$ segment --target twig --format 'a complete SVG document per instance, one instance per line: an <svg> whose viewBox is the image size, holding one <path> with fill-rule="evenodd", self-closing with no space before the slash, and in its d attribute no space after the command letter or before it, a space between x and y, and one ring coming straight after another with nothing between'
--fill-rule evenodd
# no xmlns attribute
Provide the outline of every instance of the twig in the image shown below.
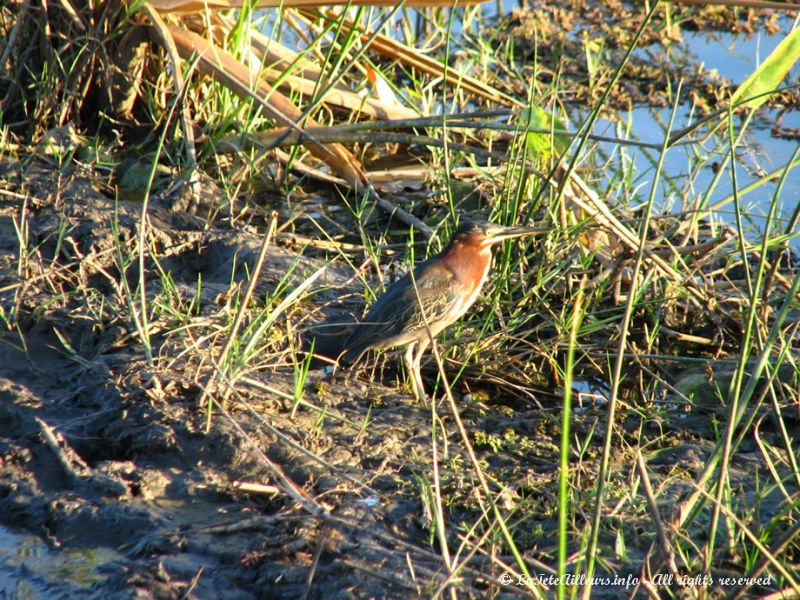
<svg viewBox="0 0 800 600"><path fill-rule="evenodd" d="M303 143L307 136L312 136L317 140L323 143L393 143L397 144L442 147L471 154L483 159L494 159L500 161L506 161L508 157L503 153L491 151L474 145L452 142L445 142L442 138L398 132L355 131L351 132L318 127L301 131L289 132L283 134L270 131L258 133L253 137L258 137L260 143L271 146L294 146Z"/></svg>
<svg viewBox="0 0 800 600"><path fill-rule="evenodd" d="M262 449L261 444L254 440L220 403L216 403L218 409L224 415L237 431L244 441L252 445L252 450L270 472L275 480L278 487L285 493L290 496L305 510L312 515L322 515L328 513L326 509L310 496L284 473L283 469L269 458ZM231 385L223 373L217 371L219 377Z"/></svg>
<svg viewBox="0 0 800 600"><path fill-rule="evenodd" d="M210 534L228 534L251 530L262 530L275 524L275 523L287 520L289 517L280 514L278 515L262 516L244 519L240 519L233 523L222 525L217 525L199 528L198 531Z"/></svg>
<svg viewBox="0 0 800 600"><path fill-rule="evenodd" d="M65 474L76 484L84 477L91 473L91 469L72 448L68 446L62 436L56 433L53 428L38 416L34 417L41 430L47 445L56 457Z"/></svg>
<svg viewBox="0 0 800 600"><path fill-rule="evenodd" d="M650 514L655 524L661 552L668 565L671 573L677 578L679 574L677 566L675 562L674 553L669 542L664 525L659 513L657 504L644 460L640 449L637 449L636 460L637 467L642 483L647 501Z"/></svg>
<svg viewBox="0 0 800 600"><path fill-rule="evenodd" d="M432 238L434 233L433 229L409 213L392 202L379 196L376 190L369 184L368 189L370 198L381 208L388 213L390 217L396 218L402 222L415 228L427 239Z"/></svg>
<svg viewBox="0 0 800 600"><path fill-rule="evenodd" d="M417 587L412 582L405 579L387 574L384 570L376 569L374 564L365 564L352 560L342 560L341 563L368 576L372 577L393 585L411 590L418 591Z"/></svg>
<svg viewBox="0 0 800 600"><path fill-rule="evenodd" d="M312 564L309 570L306 581L306 586L300 600L307 600L311 591L311 587L318 567L320 558L326 542L330 529L329 524L324 523L320 532L317 547L314 554Z"/></svg>
<svg viewBox="0 0 800 600"><path fill-rule="evenodd" d="M148 3L144 3L143 7L152 21L153 29L166 49L171 61L176 91L176 102L182 102L181 121L184 137L187 163L192 173L196 170L197 163L194 133L191 123L191 117L188 105L183 101L186 89L181 60L174 39L164 21L155 9ZM199 181L192 182L192 194L196 195L199 191Z"/></svg>
<svg viewBox="0 0 800 600"><path fill-rule="evenodd" d="M238 480L231 483L231 487L235 490L247 493L255 493L266 494L274 496L278 494L281 491L276 486L251 482L243 482Z"/></svg>
<svg viewBox="0 0 800 600"><path fill-rule="evenodd" d="M269 432L277 437L292 448L307 457L330 470L335 475L361 488L365 491L376 496L380 496L380 493L364 483L342 471L304 447L288 436L270 424L256 411L249 404L239 397L238 400L248 409ZM231 388L231 391L238 396L238 394L235 389Z"/></svg>
<svg viewBox="0 0 800 600"><path fill-rule="evenodd" d="M328 174L307 165L303 162L295 158L293 159L290 155L279 148L274 148L275 156L284 164L288 166L290 170L297 172L310 178L330 185L338 185L344 187L349 187L348 182L343 178ZM227 150L224 147L223 151Z"/></svg>
<svg viewBox="0 0 800 600"><path fill-rule="evenodd" d="M87 486L100 493L115 496L122 496L128 492L128 487L125 483L105 474L94 472L87 464L67 442L61 434L57 432L41 418L35 416L34 418L41 430L46 444L56 457L63 470L74 486Z"/></svg>

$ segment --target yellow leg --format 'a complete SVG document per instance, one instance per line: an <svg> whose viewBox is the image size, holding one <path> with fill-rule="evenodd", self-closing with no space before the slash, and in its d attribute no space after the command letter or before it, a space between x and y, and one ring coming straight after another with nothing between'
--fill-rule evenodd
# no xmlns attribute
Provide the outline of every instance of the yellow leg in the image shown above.
<svg viewBox="0 0 800 600"><path fill-rule="evenodd" d="M407 348L404 356L406 368L411 381L415 399L423 404L427 409L428 405L427 397L424 388L420 371L420 358L428 344L420 342L412 342Z"/></svg>
<svg viewBox="0 0 800 600"><path fill-rule="evenodd" d="M406 368L411 379L412 386L416 400L422 403L427 409L428 405L428 399L425 391L421 374L421 359L422 355L429 345L428 341L412 342L407 348L405 354L405 360Z"/></svg>

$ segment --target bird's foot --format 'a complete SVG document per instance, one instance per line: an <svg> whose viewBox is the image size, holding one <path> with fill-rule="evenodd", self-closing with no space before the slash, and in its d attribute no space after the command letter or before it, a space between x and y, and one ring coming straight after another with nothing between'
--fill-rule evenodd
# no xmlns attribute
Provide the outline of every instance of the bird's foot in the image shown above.
<svg viewBox="0 0 800 600"><path fill-rule="evenodd" d="M422 404L423 408L426 410L430 410L431 405L431 401L428 399L427 395L423 393L422 395L417 396L417 401Z"/></svg>
<svg viewBox="0 0 800 600"><path fill-rule="evenodd" d="M425 389L418 389L416 385L412 385L413 393L415 400L423 406L426 410L430 409L430 402L428 397L424 390Z"/></svg>
<svg viewBox="0 0 800 600"><path fill-rule="evenodd" d="M424 386L419 368L419 366L412 362L412 366L410 370L410 376L409 378L414 396L418 403L421 403L426 409L430 408L429 400L425 391Z"/></svg>

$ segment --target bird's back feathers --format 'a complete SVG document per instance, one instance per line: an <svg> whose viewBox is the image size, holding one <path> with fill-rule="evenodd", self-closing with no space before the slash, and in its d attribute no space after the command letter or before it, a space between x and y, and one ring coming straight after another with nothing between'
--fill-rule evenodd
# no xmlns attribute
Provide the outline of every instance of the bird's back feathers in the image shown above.
<svg viewBox="0 0 800 600"><path fill-rule="evenodd" d="M410 342L427 335L425 328L426 320L434 335L450 323L448 315L459 298L460 287L452 272L434 257L418 265L413 271L414 278L408 273L391 285L383 295L373 304L364 320L358 324L344 345L345 352L342 358L347 363L357 362L366 351L373 348L386 348ZM420 303L425 308L424 319L420 309Z"/></svg>

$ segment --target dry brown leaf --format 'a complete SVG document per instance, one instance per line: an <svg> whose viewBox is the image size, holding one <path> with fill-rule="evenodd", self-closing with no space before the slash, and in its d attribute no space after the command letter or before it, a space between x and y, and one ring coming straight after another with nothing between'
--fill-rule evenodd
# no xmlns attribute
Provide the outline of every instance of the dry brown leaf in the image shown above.
<svg viewBox="0 0 800 600"><path fill-rule="evenodd" d="M453 68L447 68L439 61L426 55L421 52L387 36L380 34L373 36L358 26L357 29L361 34L362 42L366 43L372 38L368 45L370 49L386 57L400 62L420 72L427 73L435 77L444 77L448 85L455 88L459 88L497 103L507 106L523 106L518 100L472 77L458 73ZM343 20L341 27L351 29L355 26L351 21ZM319 18L318 15L305 11L301 11L305 16L312 19ZM340 19L339 15L329 12L327 17L333 19Z"/></svg>
<svg viewBox="0 0 800 600"><path fill-rule="evenodd" d="M244 5L244 0L149 0L150 4L160 11L175 14L185 14L202 12L208 9L213 10L220 10L240 8ZM388 7L393 7L398 3L393 0L321 0L317 1L299 0L256 0L251 8L313 8L325 6L341 6L358 5ZM410 7L439 7L444 8L477 4L488 0L460 0L456 3L452 0L407 0L403 6Z"/></svg>
<svg viewBox="0 0 800 600"><path fill-rule="evenodd" d="M250 31L253 48L259 57L261 64L266 65L262 75L271 83L281 80L280 87L286 87L295 92L299 92L308 97L312 97L319 92L319 80L323 77L322 68L297 53L257 31ZM326 103L357 112L374 119L405 119L419 116L416 111L396 103L386 104L377 99L361 97L340 83L325 94L322 100ZM224 18L220 20L230 28L231 22ZM291 67L291 71L287 76L285 71Z"/></svg>
<svg viewBox="0 0 800 600"><path fill-rule="evenodd" d="M322 102L360 113L374 119L409 119L419 117L418 112L397 103L384 103L379 100L361 96L351 91L335 87L322 96ZM285 76L280 71L273 69L267 69L262 73L268 81L273 82L282 77L281 87L285 86L295 92L299 92L308 97L312 97L319 92L319 85L317 81L291 75Z"/></svg>
<svg viewBox="0 0 800 600"><path fill-rule="evenodd" d="M251 88L251 75L249 69L231 55L195 33L174 25L168 25L179 53L183 59L188 59L196 54L199 56L198 68L202 72L210 75L241 97L257 99L267 114L277 122L286 126L295 128L302 117L302 112L284 96L265 82L255 83L255 89ZM364 189L365 177L358 161L343 145L334 143L325 145L308 140L303 144L313 155L323 161L357 192ZM310 119L304 122L310 126L317 124Z"/></svg>

